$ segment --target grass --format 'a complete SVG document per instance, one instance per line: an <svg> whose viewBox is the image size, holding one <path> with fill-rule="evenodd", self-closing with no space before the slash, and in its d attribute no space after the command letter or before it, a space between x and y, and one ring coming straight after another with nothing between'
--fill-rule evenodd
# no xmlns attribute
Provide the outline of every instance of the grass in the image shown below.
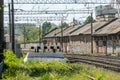
<svg viewBox="0 0 120 80"><path fill-rule="evenodd" d="M5 58L4 63L5 61L5 69L2 75L2 80L119 80L120 78L119 73L114 72L110 71L100 68L98 68L94 66L83 64L78 64L72 63L74 64L62 62L46 62L34 61L30 61L25 63L23 62L24 56L20 58L16 58L16 57L11 51L5 50L5 55L4 53Z"/></svg>

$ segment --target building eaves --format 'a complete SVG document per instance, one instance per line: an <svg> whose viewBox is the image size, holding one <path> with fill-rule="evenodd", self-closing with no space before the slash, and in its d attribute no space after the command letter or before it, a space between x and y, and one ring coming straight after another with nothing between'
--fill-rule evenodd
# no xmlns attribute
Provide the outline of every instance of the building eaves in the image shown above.
<svg viewBox="0 0 120 80"><path fill-rule="evenodd" d="M63 36L69 36L70 32L74 30L79 27L81 26L79 25L74 25L76 26L71 26L66 29L63 30ZM56 36L60 37L61 35L61 31L60 33L56 35Z"/></svg>
<svg viewBox="0 0 120 80"><path fill-rule="evenodd" d="M60 29L58 28L56 28L46 34L44 37L45 38L55 37L55 36L59 31L60 33Z"/></svg>
<svg viewBox="0 0 120 80"><path fill-rule="evenodd" d="M96 29L100 28L100 27L105 25L105 24L109 22L96 22L94 23L93 24L93 33L94 33ZM91 34L91 26L88 27L90 28L83 33L84 34Z"/></svg>
<svg viewBox="0 0 120 80"><path fill-rule="evenodd" d="M85 24L87 25L83 25L83 26L79 28L75 31L70 34L71 36L75 35L86 34L91 34L91 24ZM107 23L108 22L94 22L93 25L93 32L98 28Z"/></svg>
<svg viewBox="0 0 120 80"><path fill-rule="evenodd" d="M120 19L118 19L105 26L100 29L99 29L93 34L96 35L104 35L115 34L119 32L120 32Z"/></svg>
<svg viewBox="0 0 120 80"><path fill-rule="evenodd" d="M58 34L61 34L61 28L57 28L47 33L44 38L48 38L57 37ZM70 26L63 28L63 31L69 28Z"/></svg>

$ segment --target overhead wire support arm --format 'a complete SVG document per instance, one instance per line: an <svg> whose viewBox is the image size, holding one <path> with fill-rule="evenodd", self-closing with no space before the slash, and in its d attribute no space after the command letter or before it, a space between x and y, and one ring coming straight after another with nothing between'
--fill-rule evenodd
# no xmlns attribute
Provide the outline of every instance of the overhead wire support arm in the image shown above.
<svg viewBox="0 0 120 80"><path fill-rule="evenodd" d="M15 16L15 20L18 21L39 21L37 20L42 21L47 21L45 20L50 21L60 21L61 19L61 17L57 17L53 16L44 17L38 16L40 17L36 16L32 17L34 16L31 16L27 17L29 16ZM6 16L4 21L8 21L8 17ZM64 19L65 20L66 20L65 16Z"/></svg>
<svg viewBox="0 0 120 80"><path fill-rule="evenodd" d="M46 11L17 11L16 10L15 15L31 15L44 14L88 14L92 11L90 10L48 10ZM8 15L8 11L4 11L4 15Z"/></svg>

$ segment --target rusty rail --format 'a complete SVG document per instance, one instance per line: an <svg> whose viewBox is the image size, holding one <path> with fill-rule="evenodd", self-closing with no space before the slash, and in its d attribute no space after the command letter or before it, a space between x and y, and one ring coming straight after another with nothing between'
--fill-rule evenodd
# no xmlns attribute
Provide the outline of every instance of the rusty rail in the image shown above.
<svg viewBox="0 0 120 80"><path fill-rule="evenodd" d="M119 72L120 72L120 57L116 57L101 55L94 55L84 54L86 55L82 54L66 54L66 56L69 60L71 62L76 62L81 63L79 62L90 64L95 65L99 67L102 67L107 69L112 70Z"/></svg>

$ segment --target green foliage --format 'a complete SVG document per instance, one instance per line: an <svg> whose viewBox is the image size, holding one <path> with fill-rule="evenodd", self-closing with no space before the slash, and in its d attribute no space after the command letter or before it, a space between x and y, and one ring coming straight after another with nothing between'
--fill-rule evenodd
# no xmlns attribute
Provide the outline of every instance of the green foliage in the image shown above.
<svg viewBox="0 0 120 80"><path fill-rule="evenodd" d="M22 34L20 37L20 41L23 42L24 42L24 38L25 38L25 42L32 42L39 41L39 27L29 26L22 26L24 27L19 27L19 29ZM41 29L40 28L40 33L41 33ZM40 34L40 35L41 35L41 34Z"/></svg>
<svg viewBox="0 0 120 80"><path fill-rule="evenodd" d="M45 62L35 61L31 61L24 63L23 61L24 57L20 58L17 58L11 51L5 50L5 62L6 66L7 66L2 75L2 80L93 80L90 78L94 78L96 80L119 80L120 78L119 74L117 73L102 69L103 68L96 68L98 67L82 64L74 64L62 62Z"/></svg>
<svg viewBox="0 0 120 80"><path fill-rule="evenodd" d="M5 60L4 58L5 68L6 68L8 69L5 69L4 74L3 73L4 78L10 77L15 75L16 74L15 71L16 73L17 63L18 59L17 58L13 53L13 52L5 50L4 49L4 54ZM14 69L13 70L13 68L14 68ZM8 75L8 73L9 73L9 74Z"/></svg>
<svg viewBox="0 0 120 80"><path fill-rule="evenodd" d="M49 22L44 22L42 26L42 31L43 35L49 32L52 27L51 23Z"/></svg>
<svg viewBox="0 0 120 80"><path fill-rule="evenodd" d="M0 11L2 11L5 6L6 8L6 5L2 4L4 5L0 5Z"/></svg>
<svg viewBox="0 0 120 80"><path fill-rule="evenodd" d="M18 60L16 56L13 52L5 50L4 51L4 58L5 56L4 63L7 64L8 66L12 66L15 65Z"/></svg>
<svg viewBox="0 0 120 80"><path fill-rule="evenodd" d="M91 16L88 16L85 21L84 24L92 23L91 22L91 21L95 22L95 21L92 16L92 19Z"/></svg>
<svg viewBox="0 0 120 80"><path fill-rule="evenodd" d="M59 26L64 28L70 26L65 22L61 24L63 25Z"/></svg>

